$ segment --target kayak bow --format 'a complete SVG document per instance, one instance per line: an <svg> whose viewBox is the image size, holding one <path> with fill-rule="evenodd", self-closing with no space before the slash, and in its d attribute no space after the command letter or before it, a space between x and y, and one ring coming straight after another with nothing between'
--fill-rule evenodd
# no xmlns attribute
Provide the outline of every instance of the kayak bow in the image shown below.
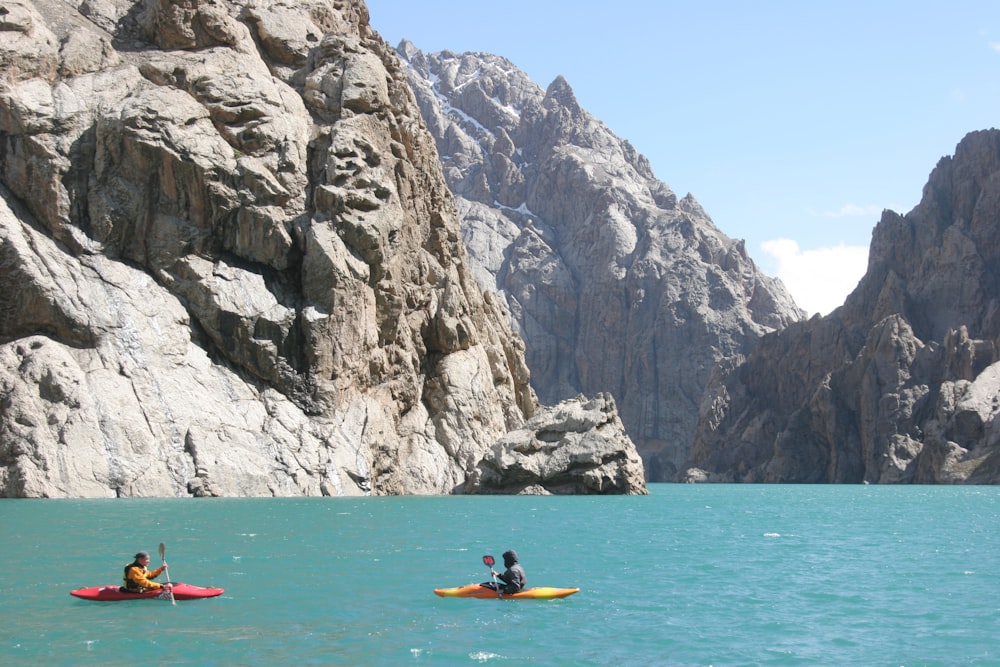
<svg viewBox="0 0 1000 667"><path fill-rule="evenodd" d="M121 592L119 586L108 585L104 586L86 588L70 591L70 594L81 599L97 601L116 601L146 599L154 599L171 600L171 594L166 589L155 589L140 593ZM173 600L188 600L213 597L221 595L225 590L221 588L207 588L181 583L173 583Z"/></svg>
<svg viewBox="0 0 1000 667"><path fill-rule="evenodd" d="M469 584L464 586L449 588L434 588L434 593L441 597L498 599L497 592L491 588L480 584ZM580 588L533 587L525 589L517 593L511 594L502 594L499 599L554 599L563 598L578 592Z"/></svg>

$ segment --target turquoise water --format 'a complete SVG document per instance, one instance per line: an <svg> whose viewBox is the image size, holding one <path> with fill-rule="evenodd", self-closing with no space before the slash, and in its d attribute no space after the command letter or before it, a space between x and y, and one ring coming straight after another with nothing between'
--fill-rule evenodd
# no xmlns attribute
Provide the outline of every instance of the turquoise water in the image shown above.
<svg viewBox="0 0 1000 667"><path fill-rule="evenodd" d="M948 487L653 485L649 497L422 497L346 499L0 500L0 664L5 665L842 665L1000 665L1000 487ZM68 596L72 588L118 583L121 569L138 548L155 552L164 541L172 580L227 589L222 597L199 601L93 603ZM489 579L481 556L518 550L531 585L580 586L581 592L562 601L504 601L437 598L431 589Z"/></svg>

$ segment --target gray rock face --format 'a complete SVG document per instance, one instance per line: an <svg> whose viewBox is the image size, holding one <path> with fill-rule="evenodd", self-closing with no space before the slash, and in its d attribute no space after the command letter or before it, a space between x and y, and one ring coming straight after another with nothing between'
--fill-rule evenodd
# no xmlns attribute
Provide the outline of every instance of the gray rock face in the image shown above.
<svg viewBox="0 0 1000 667"><path fill-rule="evenodd" d="M543 90L504 58L487 54L424 53L405 41L396 49L408 64L407 76L442 158L445 176L455 195L474 275L483 287L499 293L525 343L533 387L544 402L553 403L574 395L607 392L616 397L623 423L640 451L651 481L671 481L688 457L700 400L717 360L746 352L759 337L805 317L780 282L759 273L741 241L732 240L719 231L691 194L679 199L667 185L655 179L647 160L579 106L568 83L561 76Z"/></svg>
<svg viewBox="0 0 1000 667"><path fill-rule="evenodd" d="M364 2L176 0L65 2L54 0L0 0L0 281L0 496L137 496L451 493L463 489L494 442L532 417L537 407L520 339L511 330L501 304L481 290L471 275L452 196L395 54L370 28ZM642 484L641 473L615 490L603 485L601 491L632 492Z"/></svg>
<svg viewBox="0 0 1000 667"><path fill-rule="evenodd" d="M554 407L541 410L522 428L508 434L495 444L478 466L478 475L473 477L467 489L468 493L575 494L622 492L633 494L645 494L642 462L626 435L613 399L609 394L602 394L589 401L582 398L567 400Z"/></svg>
<svg viewBox="0 0 1000 667"><path fill-rule="evenodd" d="M997 347L1000 330L1000 131L971 132L957 147L954 157L942 159L931 174L920 204L904 217L886 210L873 233L868 271L844 305L824 318L817 317L763 338L750 356L731 360L719 369L701 407L696 441L686 479L693 481L930 483L1000 483L1000 368Z"/></svg>

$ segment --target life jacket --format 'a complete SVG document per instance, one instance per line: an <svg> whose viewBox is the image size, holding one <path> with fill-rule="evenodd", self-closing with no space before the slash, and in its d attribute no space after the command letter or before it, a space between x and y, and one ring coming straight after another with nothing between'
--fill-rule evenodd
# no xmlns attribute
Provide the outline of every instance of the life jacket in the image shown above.
<svg viewBox="0 0 1000 667"><path fill-rule="evenodd" d="M129 577L129 571L133 568L140 568L144 573L148 575L148 570L138 563L134 562L124 567L123 578L123 585L120 590L124 592L141 593L145 590Z"/></svg>

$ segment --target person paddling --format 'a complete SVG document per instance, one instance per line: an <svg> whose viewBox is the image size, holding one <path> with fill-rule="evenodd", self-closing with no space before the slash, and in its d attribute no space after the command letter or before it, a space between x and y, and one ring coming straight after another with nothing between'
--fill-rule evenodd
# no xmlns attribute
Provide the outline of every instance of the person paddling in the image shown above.
<svg viewBox="0 0 1000 667"><path fill-rule="evenodd" d="M504 565L506 569L504 573L499 574L491 568L491 574L501 580L503 584L500 588L501 594L510 594L517 593L524 589L526 585L526 575L524 570L519 562L517 553L513 550L508 550L502 554L504 561ZM491 584L485 584L494 589L494 584L490 583Z"/></svg>
<svg viewBox="0 0 1000 667"><path fill-rule="evenodd" d="M150 554L145 551L139 551L135 556L133 562L125 566L123 577L123 585L120 589L121 592L142 593L148 590L159 589L172 590L171 583L161 584L152 580L168 569L168 564L164 561L160 567L150 572L147 568L150 561Z"/></svg>

